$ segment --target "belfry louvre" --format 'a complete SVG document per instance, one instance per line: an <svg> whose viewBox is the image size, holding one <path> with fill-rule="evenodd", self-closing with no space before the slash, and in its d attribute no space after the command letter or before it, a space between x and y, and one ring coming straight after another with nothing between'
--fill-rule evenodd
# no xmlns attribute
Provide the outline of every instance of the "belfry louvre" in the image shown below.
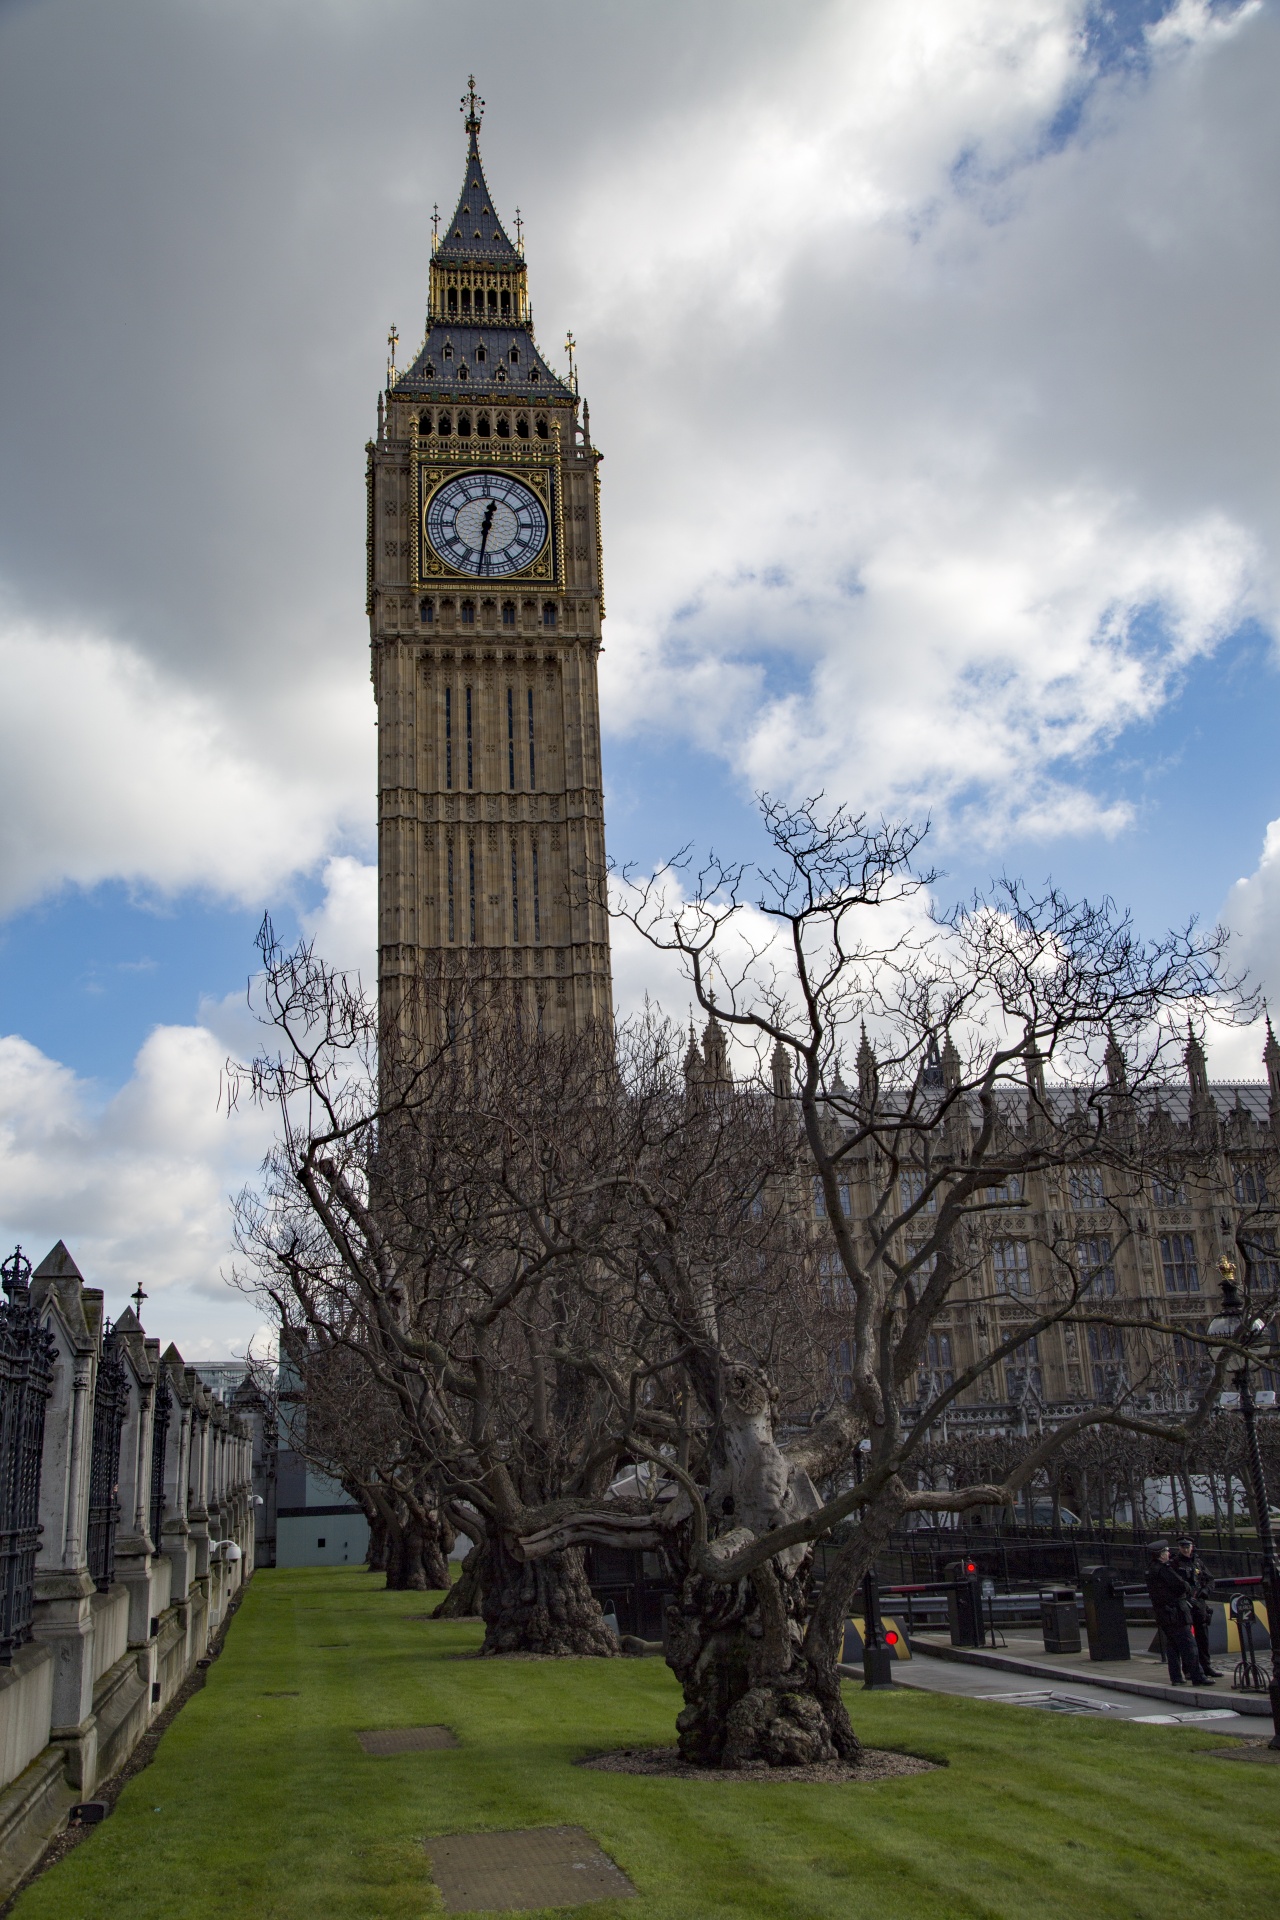
<svg viewBox="0 0 1280 1920"><path fill-rule="evenodd" d="M368 607L378 727L379 853L379 994L385 1018L414 998L437 1025L468 978L480 978L530 1031L580 1032L612 1014L597 673L603 614L598 465L572 365L567 381L553 372L535 342L522 246L508 238L485 179L478 143L482 103L468 95L466 169L454 217L433 242L426 336L408 369L389 368L375 439L368 444Z"/></svg>

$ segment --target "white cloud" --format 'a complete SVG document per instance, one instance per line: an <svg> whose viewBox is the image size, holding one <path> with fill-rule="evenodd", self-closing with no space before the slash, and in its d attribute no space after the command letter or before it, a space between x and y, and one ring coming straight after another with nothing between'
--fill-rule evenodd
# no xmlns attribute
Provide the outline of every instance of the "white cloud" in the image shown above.
<svg viewBox="0 0 1280 1920"><path fill-rule="evenodd" d="M377 866L346 855L329 858L323 870L324 897L318 908L303 917L303 931L314 941L317 954L335 969L357 974L368 991L377 989Z"/></svg>
<svg viewBox="0 0 1280 1920"><path fill-rule="evenodd" d="M606 725L616 734L648 725L712 748L744 783L825 784L849 800L935 808L954 833L1121 831L1130 805L1093 775L1091 756L1167 703L1181 669L1250 612L1274 622L1280 518L1268 322L1280 284L1269 192L1279 161L1280 26L1268 10L1181 0L1145 33L1151 68L1096 75L1084 0L870 0L781 15L762 5L579 16L565 44L508 44L496 14L486 152L501 204L536 201L530 261L545 345L573 318L604 467L610 620L603 675ZM11 807L6 902L106 876L253 898L330 854L372 809L372 717L364 674L361 464L387 311L422 310L429 207L457 178L457 130L426 107L417 73L384 70L384 34L420 19L407 0L382 21L332 9L298 37L288 5L253 10L254 62L240 65L249 11L139 12L109 42L134 113L103 97L98 16L80 7L13 40L8 121L28 182L11 275L12 468L0 472L13 598L43 623L9 631L27 758ZM43 505L61 485L60 448L82 425L78 400L35 379L50 358L96 379L107 410L82 459L76 538L69 547ZM571 130L548 122L532 144L521 115L552 75L582 103ZM181 152L156 106L176 65L192 80ZM94 281L94 308L53 295L70 258ZM436 8L441 44L465 71L467 30ZM108 639L77 639L65 607L92 608ZM176 418L185 436L178 465L166 459ZM689 61L667 57L677 20ZM56 122L30 119L47 89Z"/></svg>
<svg viewBox="0 0 1280 1920"><path fill-rule="evenodd" d="M109 1314L118 1316L139 1281L149 1297L143 1323L166 1344L173 1338L188 1360L240 1354L261 1325L252 1303L226 1286L220 1275L229 1246L229 1195L254 1171L270 1139L269 1120L250 1108L228 1117L219 1100L226 1041L207 1026L154 1028L136 1058L132 1077L114 1097L104 1102L96 1089L18 1036L0 1037L0 1233L8 1245L19 1239L36 1263L57 1239L65 1240L88 1284L104 1287Z"/></svg>
<svg viewBox="0 0 1280 1920"><path fill-rule="evenodd" d="M165 675L134 649L98 636L42 630L30 623L0 624L0 857L0 912L10 912L69 882L85 886L116 878L165 893L203 888L241 903L255 903L316 862L341 825L367 797L355 776L368 771L354 751L336 759L325 753L324 690L294 703L298 735L273 752L238 724L221 699ZM310 728L316 751L312 759L303 737Z"/></svg>
<svg viewBox="0 0 1280 1920"><path fill-rule="evenodd" d="M921 4L824 13L794 60L666 132L656 186L634 143L593 182L579 230L592 233L593 336L614 381L627 363L623 499L609 494L614 613L605 665L606 713L615 729L684 729L751 782L791 791L821 783L857 803L932 806L949 828L991 843L1014 827L1046 836L1127 824L1128 804L1090 786L1090 756L1164 706L1188 661L1211 651L1248 612L1274 623L1280 517L1267 453L1277 430L1265 332L1243 321L1280 288L1275 232L1262 212L1278 140L1257 74L1280 72L1274 22L1183 6L1150 77L1098 86L1077 138L1046 148L1047 124L1084 69L1076 8ZM805 125L803 136L743 140L731 129ZM632 412L653 390L667 398L641 421Z"/></svg>
<svg viewBox="0 0 1280 1920"><path fill-rule="evenodd" d="M1263 847L1257 867L1251 875L1239 879L1230 890L1220 916L1233 935L1233 957L1238 965L1247 969L1255 986L1270 997L1273 1005L1280 1005L1280 820L1274 820L1267 826Z"/></svg>

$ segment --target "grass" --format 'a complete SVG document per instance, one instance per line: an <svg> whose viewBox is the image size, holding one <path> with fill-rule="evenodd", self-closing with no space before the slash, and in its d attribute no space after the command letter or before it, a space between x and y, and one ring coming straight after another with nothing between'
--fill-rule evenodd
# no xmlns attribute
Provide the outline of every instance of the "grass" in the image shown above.
<svg viewBox="0 0 1280 1920"><path fill-rule="evenodd" d="M439 1832L566 1823L586 1826L631 1877L641 1898L585 1908L598 1920L923 1920L1015 1920L1152 1920L1249 1917L1270 1907L1280 1878L1276 1815L1280 1770L1195 1757L1222 1735L1095 1722L934 1695L853 1695L854 1720L865 1740L947 1758L945 1770L874 1785L816 1786L689 1782L582 1771L573 1762L588 1751L671 1740L679 1692L661 1661L480 1662L456 1657L478 1644L478 1628L410 1619L430 1605L421 1595L387 1594L363 1571L317 1569L258 1573L207 1682L165 1735L154 1764L125 1787L113 1816L19 1898L16 1920L411 1920L440 1910L421 1842ZM362 1756L356 1729L444 1722L460 1736L459 1749L376 1760Z"/></svg>

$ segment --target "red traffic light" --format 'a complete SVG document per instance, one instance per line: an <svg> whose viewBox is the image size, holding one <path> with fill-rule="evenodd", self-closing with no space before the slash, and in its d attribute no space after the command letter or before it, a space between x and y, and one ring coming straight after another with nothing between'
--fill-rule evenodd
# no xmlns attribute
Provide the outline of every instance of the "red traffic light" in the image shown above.
<svg viewBox="0 0 1280 1920"><path fill-rule="evenodd" d="M895 1630L890 1629L886 1631L884 1638L887 1645L893 1646L898 1643L899 1636Z"/></svg>
<svg viewBox="0 0 1280 1920"><path fill-rule="evenodd" d="M971 1574L977 1572L976 1562L970 1560L965 1562L965 1571Z"/></svg>

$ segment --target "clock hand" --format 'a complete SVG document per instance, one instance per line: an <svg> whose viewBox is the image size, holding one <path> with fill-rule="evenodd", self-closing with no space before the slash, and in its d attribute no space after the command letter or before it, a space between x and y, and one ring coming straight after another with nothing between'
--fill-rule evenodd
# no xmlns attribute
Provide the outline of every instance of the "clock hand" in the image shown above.
<svg viewBox="0 0 1280 1920"><path fill-rule="evenodd" d="M490 500L486 507L482 523L482 538L477 561L476 571L477 577L481 575L488 540L496 512L497 501Z"/></svg>

